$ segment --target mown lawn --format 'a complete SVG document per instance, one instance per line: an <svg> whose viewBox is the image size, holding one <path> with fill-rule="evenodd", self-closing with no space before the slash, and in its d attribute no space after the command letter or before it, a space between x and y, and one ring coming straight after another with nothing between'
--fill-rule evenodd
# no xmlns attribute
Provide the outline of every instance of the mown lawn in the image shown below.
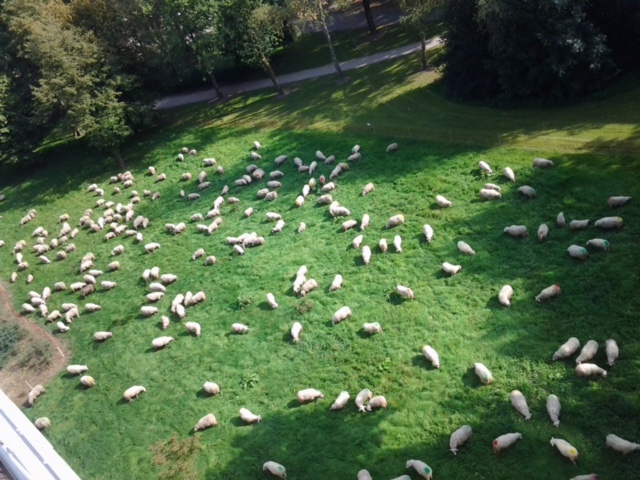
<svg viewBox="0 0 640 480"><path fill-rule="evenodd" d="M339 89L327 78L299 86L291 96L278 102L268 92L236 99L219 106L198 106L171 112L162 127L144 134L126 152L137 190L161 191L158 202L144 198L135 211L152 219L144 242L158 241L162 249L149 256L129 239L103 240L104 233L81 232L74 241L79 249L65 261L42 265L28 252L35 283L26 286L24 272L11 288L18 307L29 293L57 281L76 282L80 257L90 250L97 255L96 268L106 269L113 246L125 244L121 270L99 278L118 281L116 289L89 297L104 310L76 319L66 337L74 354L72 362L88 365L99 386L88 391L62 372L34 407L24 411L32 419L48 415L53 426L44 433L84 479L157 478L148 447L175 434L187 440L197 420L211 411L221 425L200 434L199 479L262 479L261 464L270 459L286 465L290 479L351 479L364 467L377 479L403 475L407 459L423 459L434 469L436 478L563 479L596 471L604 478L636 479L640 472L637 454L624 457L606 447L604 439L609 432L637 442L639 409L638 278L640 215L635 201L614 213L625 218L622 231L571 231L554 227L555 215L563 210L568 219L598 218L612 214L605 202L608 195L640 195L638 159L625 150L638 142L638 88L628 87L607 99L554 110L502 111L452 104L438 95L426 76L404 78L416 65L409 60L356 72L350 85ZM0 252L0 276L6 280L15 268L9 249L41 225L55 236L57 215L69 213L73 224L97 199L83 190L98 181L113 201L126 201L129 191L113 197L107 179L117 171L115 164L72 149L31 175L2 189L0 236L8 245ZM351 241L359 232L341 232L342 219L332 219L312 194L300 210L292 205L309 175L295 173L291 159L297 155L308 165L317 149L344 161L355 143L361 144L364 159L339 178L334 198L351 210L353 219L372 216L363 242L374 250L370 266L364 266ZM224 185L239 177L249 163L249 148L255 138L263 144L261 166L269 173L278 154L289 154L279 200L267 204L254 197L261 185L230 189L242 203L222 206L223 225L213 236L202 236L188 220L194 212L206 213ZM205 290L207 302L187 310L187 320L202 324L202 337L190 337L174 316L167 333L177 340L164 350L153 352L150 341L163 334L157 316L145 319L138 316L147 292L140 273L154 265L179 277L158 305L164 315L177 292ZM604 340L615 337L622 353L606 380L589 381L575 378L574 360L551 362L552 353L570 336L601 343L595 363L605 366ZM360 415L352 402L340 413L328 409L341 390L349 390L352 400L363 387L387 398L389 409ZM179 190L197 191L195 182L179 182L181 172L200 173L202 158L213 156L226 169L222 178L206 168L213 185L191 204L178 196ZM487 180L478 174L477 161L486 160L498 173L507 165L515 169L517 184L506 183L499 173L489 179L503 187L503 200L481 203L477 192ZM568 258L566 248L595 237L607 238L612 246L610 253L594 251L585 263ZM224 238L254 231L267 238L266 244L235 257ZM293 296L290 284L302 264L321 287L302 299ZM474 436L455 458L448 450L449 434L465 423L473 426ZM570 441L580 452L577 469L548 444L552 435ZM497 457L491 451L491 441L502 433L523 432L523 441ZM509 404L509 391L522 390L534 416L527 422ZM553 392L562 402L561 426L554 428L545 411L546 397ZM322 390L326 399L300 407L295 400L296 391L310 387ZM550 303L537 304L533 297L553 282L562 285L563 295ZM470 368L473 362L484 362L495 375L494 385L482 386ZM383 236L391 243L395 234L402 235L404 252L381 254L376 246ZM283 232L272 236L265 212L281 212L287 224ZM420 354L425 343L440 352L442 368L435 371ZM257 426L242 426L237 411L243 405L264 418ZM500 306L496 297L501 286L508 283L516 290L511 309ZM510 224L528 225L530 237L515 241L501 231ZM138 383L148 391L132 404L122 402L122 391ZM211 268L189 258L200 246L219 259ZM353 310L353 318L331 326L332 313L345 304ZM557 167L542 172L531 168L533 156L552 158ZM402 301L392 293L398 283L414 289L416 301ZM77 294L57 293L50 302L50 310L68 301L83 303ZM188 222L187 233L174 237L165 232L164 223ZM403 212L407 224L387 232L383 227L388 217ZM439 269L444 260L464 266L459 276L447 277ZM295 320L304 324L302 342L293 345L288 331ZM205 380L220 384L222 395L208 399L201 390ZM370 337L362 332L363 322L380 321L384 333ZM185 164L173 161L182 145L199 149ZM550 224L549 241L540 245L534 233L541 222ZM526 201L516 190L523 184L534 186L539 198ZM21 229L17 223L30 207L38 209L37 219ZM228 333L233 322L247 323L252 330L242 337ZM111 329L115 337L103 344L94 344L92 333ZM478 253L471 258L456 250L457 240L466 240ZM328 287L337 272L344 276L344 289L328 294ZM169 178L158 185L145 172L150 164ZM434 203L436 193L453 200L453 207L442 211ZM432 244L426 244L421 231L426 222L436 230ZM281 307L272 311L266 304L265 293L273 292ZM400 151L392 156L384 152L391 140L400 142ZM374 182L376 190L364 198L360 193L367 182ZM251 205L258 212L246 220L241 213ZM328 176L332 166L320 165L318 173ZM302 220L308 225L304 234L294 232Z"/></svg>

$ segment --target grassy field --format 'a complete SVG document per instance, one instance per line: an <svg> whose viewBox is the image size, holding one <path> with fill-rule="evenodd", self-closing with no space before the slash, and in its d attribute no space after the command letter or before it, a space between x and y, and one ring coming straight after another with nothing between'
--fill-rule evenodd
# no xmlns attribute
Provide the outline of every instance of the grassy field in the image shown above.
<svg viewBox="0 0 640 480"><path fill-rule="evenodd" d="M635 202L614 213L624 217L625 229L613 232L561 230L553 224L559 210L570 219L595 219L612 214L605 203L608 195L639 195L640 162L630 150L638 141L638 86L625 85L609 98L554 110L502 111L452 104L441 97L431 75L406 76L417 67L412 60L361 70L341 89L326 79L299 85L287 99L275 100L268 92L235 99L218 106L194 106L169 113L158 128L144 134L125 152L136 180L134 189L162 192L157 203L144 198L135 211L152 219L144 242L158 241L163 248L149 256L129 239L103 240L104 233L81 232L74 240L79 249L65 261L43 266L28 252L35 283L26 286L24 272L10 290L18 306L30 292L60 280L77 281L79 260L88 250L96 253L96 268L106 269L112 248L123 243L122 269L99 278L118 281L118 287L89 297L104 310L76 319L65 337L74 353L72 363L88 364L99 386L85 391L76 379L60 373L34 407L24 411L32 419L48 415L53 425L45 434L83 479L155 479L163 467L153 465L149 447L176 434L180 442L192 438L193 425L205 414L214 412L221 425L198 435L197 479L262 479L261 465L269 459L286 465L290 479L351 479L364 467L377 479L401 476L410 457L428 462L437 478L478 479L566 479L595 471L603 478L634 479L640 474L637 454L624 457L606 447L604 439L609 432L637 442L639 407L638 278L640 213ZM41 225L55 236L57 215L68 213L75 222L97 199L84 191L91 182L101 183L109 200L124 202L129 192L113 197L107 179L117 171L113 160L102 161L72 148L27 178L11 177L2 191L0 237L8 244L0 253L0 278L7 279L15 267L9 248ZM308 165L317 149L344 161L355 143L361 144L364 158L339 179L334 198L351 210L353 219L372 216L364 241L375 253L367 267L350 244L359 231L340 232L342 219L332 219L312 194L300 210L292 204L309 176L295 173L291 159L297 155ZM186 234L167 235L163 224L187 221L194 212L206 213L223 186L241 175L249 162L249 148L255 139L264 144L262 166L269 173L278 154L289 154L279 200L268 204L254 198L261 185L230 189L242 203L222 206L223 224L218 232L204 237L189 222ZM187 320L202 324L202 337L190 337L175 317L166 333L159 328L159 316L141 319L138 308L146 304L142 271L155 265L180 277L158 306L165 315L176 293L206 291L207 302L187 310ZM552 353L571 335L601 344L595 363L605 365L604 340L615 337L622 354L606 380L588 381L575 378L574 360L551 362ZM360 415L352 403L339 413L328 408L342 389L353 397L364 387L388 398L389 409ZM177 195L180 190L197 191L195 182L179 182L181 172L200 173L202 158L213 156L226 170L222 177L207 169L212 186L191 204ZM481 203L477 193L486 180L478 174L477 161L486 160L498 173L507 165L515 169L517 184L506 183L499 173L489 179L503 187L503 200ZM568 258L566 248L597 236L611 240L611 253L594 251L585 263ZM235 257L224 238L254 231L267 238L266 244ZM303 264L320 287L301 300L291 293L292 279ZM448 450L449 434L465 423L473 426L474 436L455 458ZM552 435L570 441L580 452L577 469L548 444ZM524 439L499 457L492 454L491 441L502 433L522 432ZM522 390L534 416L527 422L509 404L509 391ZM561 427L554 428L545 411L546 396L556 393L562 402ZM300 407L294 398L298 390L311 387L323 390L326 399ZM537 304L533 297L553 282L562 285L563 295L550 303ZM403 253L380 253L376 246L383 236L390 242L397 233L403 237ZM470 366L481 361L493 371L495 384L482 387ZM281 212L287 224L283 232L271 235L265 212ZM420 354L425 343L440 352L442 368L435 371ZM516 290L512 308L502 308L495 296L507 282ZM264 418L257 426L242 426L237 411L243 405ZM510 224L528 225L530 237L515 241L501 231ZM122 391L136 383L148 389L131 405L122 401ZM219 259L211 268L189 258L200 246ZM530 168L533 156L552 157L557 167L542 172ZM152 352L150 340L165 333L177 339L163 351ZM56 293L50 303L50 310L65 302L84 303L76 293ZM345 304L353 310L353 318L332 327L331 315ZM398 283L414 289L416 301L402 301L392 293ZM173 159L183 145L198 149L198 156L179 164ZM383 230L387 218L403 212L407 224L391 231ZM439 269L444 260L464 266L459 276L447 277ZM363 322L380 321L385 332L371 337L361 331ZM293 345L288 331L295 320L304 324L302 342ZM201 389L206 380L220 384L222 395L208 399ZM102 345L92 342L92 332L111 329L115 337ZM534 233L541 222L550 224L549 241L540 245ZM519 197L516 187L527 184L538 190L537 200ZM232 322L246 323L252 330L242 337L228 333ZM456 250L457 240L466 240L478 253L471 258ZM157 185L145 172L152 164L169 179ZM17 226L29 207L38 209L38 217L26 227ZM337 272L344 276L344 289L328 294L328 287ZM436 208L434 196L441 193L455 203L449 210ZM421 231L426 222L436 230L434 241L426 245ZM281 307L271 311L264 297L272 291ZM400 151L394 155L384 153L389 142L400 141ZM359 195L367 181L377 186L368 197ZM241 213L251 205L258 212L246 220ZM304 234L294 232L302 220L308 225ZM317 174L328 175L332 167L321 165Z"/></svg>

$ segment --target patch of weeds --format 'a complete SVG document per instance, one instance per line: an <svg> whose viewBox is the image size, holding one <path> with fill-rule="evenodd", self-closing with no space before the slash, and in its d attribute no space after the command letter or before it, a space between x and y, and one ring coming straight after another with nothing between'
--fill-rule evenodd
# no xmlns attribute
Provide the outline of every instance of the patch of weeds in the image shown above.
<svg viewBox="0 0 640 480"><path fill-rule="evenodd" d="M236 307L237 309L242 310L249 306L252 302L252 298L249 296L240 296L237 298Z"/></svg>
<svg viewBox="0 0 640 480"><path fill-rule="evenodd" d="M250 373L243 375L243 376L240 381L240 385L243 389L244 390L255 387L260 381L260 378L258 374L254 373Z"/></svg>
<svg viewBox="0 0 640 480"><path fill-rule="evenodd" d="M158 475L158 479L163 480L190 480L200 478L198 474L197 463L201 449L199 436L193 436L180 440L175 432L172 437L165 441L160 441L150 446L148 451L153 452L152 465L161 469Z"/></svg>
<svg viewBox="0 0 640 480"><path fill-rule="evenodd" d="M302 301L294 307L295 311L300 315L303 315L310 312L313 308L314 307L314 303L306 299L302 299Z"/></svg>
<svg viewBox="0 0 640 480"><path fill-rule="evenodd" d="M20 351L17 366L21 368L37 370L45 367L51 360L53 353L52 347L47 342L40 340L36 340Z"/></svg>
<svg viewBox="0 0 640 480"><path fill-rule="evenodd" d="M22 330L16 325L4 324L0 326L0 367L2 366L7 358L15 354L15 350L16 344L22 339Z"/></svg>

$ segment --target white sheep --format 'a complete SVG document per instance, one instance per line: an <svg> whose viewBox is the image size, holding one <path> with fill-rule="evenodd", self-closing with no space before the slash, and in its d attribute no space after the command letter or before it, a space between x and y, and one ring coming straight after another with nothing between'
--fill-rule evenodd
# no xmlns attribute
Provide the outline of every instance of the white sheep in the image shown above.
<svg viewBox="0 0 640 480"><path fill-rule="evenodd" d="M514 390L510 392L510 399L513 407L520 413L524 416L527 421L532 417L527 404L526 399L522 393L518 390Z"/></svg>
<svg viewBox="0 0 640 480"><path fill-rule="evenodd" d="M505 167L503 171L504 176L510 181L510 182L515 183L515 175L513 171L510 167Z"/></svg>
<svg viewBox="0 0 640 480"><path fill-rule="evenodd" d="M59 332L63 333L68 332L70 328L66 325L60 321L56 323L56 326Z"/></svg>
<svg viewBox="0 0 640 480"><path fill-rule="evenodd" d="M217 263L217 260L215 256L211 255L205 259L205 265L210 266L208 265L213 265Z"/></svg>
<svg viewBox="0 0 640 480"><path fill-rule="evenodd" d="M406 468L412 468L422 477L426 480L432 480L433 476L433 470L425 463L419 460L414 460L412 459L407 461Z"/></svg>
<svg viewBox="0 0 640 480"><path fill-rule="evenodd" d="M333 403L330 408L330 410L339 410L345 407L351 397L347 391L342 391Z"/></svg>
<svg viewBox="0 0 640 480"><path fill-rule="evenodd" d="M165 347L175 340L173 339L175 338L168 336L163 336L153 339L151 343L153 348L157 349L161 349Z"/></svg>
<svg viewBox="0 0 640 480"><path fill-rule="evenodd" d="M142 307L141 307L140 311L142 315L147 317L152 316L158 313L158 308L151 306L144 306Z"/></svg>
<svg viewBox="0 0 640 480"><path fill-rule="evenodd" d="M160 276L161 283L165 285L173 283L177 281L178 279L177 275L171 274L164 274Z"/></svg>
<svg viewBox="0 0 640 480"><path fill-rule="evenodd" d="M613 208L622 206L629 202L632 198L631 196L613 196L608 198L607 203L609 207Z"/></svg>
<svg viewBox="0 0 640 480"><path fill-rule="evenodd" d="M546 240L548 235L549 229L547 225L543 223L539 227L537 233L538 238L540 242L542 242Z"/></svg>
<svg viewBox="0 0 640 480"><path fill-rule="evenodd" d="M532 163L533 167L542 168L546 168L553 167L554 165L553 161L547 159L541 158L534 158Z"/></svg>
<svg viewBox="0 0 640 480"><path fill-rule="evenodd" d="M581 230L586 229L590 220L586 219L582 220L573 220L569 222L569 226L571 230Z"/></svg>
<svg viewBox="0 0 640 480"><path fill-rule="evenodd" d="M201 334L201 327L199 323L195 322L186 322L185 324L185 328L188 332L194 334L198 338Z"/></svg>
<svg viewBox="0 0 640 480"><path fill-rule="evenodd" d="M85 375L80 378L80 383L85 387L89 388L93 387L97 384L95 380L92 376Z"/></svg>
<svg viewBox="0 0 640 480"><path fill-rule="evenodd" d="M374 189L374 184L372 183L367 183L363 189L362 194L362 196L365 196L372 192Z"/></svg>
<svg viewBox="0 0 640 480"><path fill-rule="evenodd" d="M36 419L34 423L35 427L39 429L39 430L43 430L50 427L51 425L51 420L47 417L42 417L37 419Z"/></svg>
<svg viewBox="0 0 640 480"><path fill-rule="evenodd" d="M568 255L569 254L572 258L576 258L580 260L585 260L589 257L589 253L588 252L585 248L578 245L572 245L567 248Z"/></svg>
<svg viewBox="0 0 640 480"><path fill-rule="evenodd" d="M382 333L382 329L380 324L378 322L375 322L371 323L364 323L363 326L363 331L366 333L371 334Z"/></svg>
<svg viewBox="0 0 640 480"><path fill-rule="evenodd" d="M469 244L461 240L457 242L457 247L460 252L464 254L473 255L477 254L476 253L471 247Z"/></svg>
<svg viewBox="0 0 640 480"><path fill-rule="evenodd" d="M475 373L479 378L483 384L487 385L493 383L493 376L489 370L484 364L480 363L474 363L473 365Z"/></svg>
<svg viewBox="0 0 640 480"><path fill-rule="evenodd" d="M335 312L332 318L332 323L335 324L339 323L352 316L352 313L351 309L347 306L343 306Z"/></svg>
<svg viewBox="0 0 640 480"><path fill-rule="evenodd" d="M452 206L452 202L447 199L443 196L441 195L437 195L436 198L436 202L440 207L444 208L448 208Z"/></svg>
<svg viewBox="0 0 640 480"><path fill-rule="evenodd" d="M504 285L501 289L499 293L498 298L499 301L502 305L509 306L511 305L511 300L513 296L514 292L512 287L509 285Z"/></svg>
<svg viewBox="0 0 640 480"><path fill-rule="evenodd" d="M330 292L337 290L342 288L343 277L339 274L337 274L334 278L334 279L329 289Z"/></svg>
<svg viewBox="0 0 640 480"><path fill-rule="evenodd" d="M396 288L396 293L400 296L407 299L412 300L415 298L413 290L408 287L406 287L401 285L397 285Z"/></svg>
<svg viewBox="0 0 640 480"><path fill-rule="evenodd" d="M594 224L595 227L603 229L611 229L615 228L620 229L623 225L623 219L620 217L605 217L597 220Z"/></svg>
<svg viewBox="0 0 640 480"><path fill-rule="evenodd" d="M366 245L362 247L362 258L363 262L365 265L369 265L371 258L372 253L370 247Z"/></svg>
<svg viewBox="0 0 640 480"><path fill-rule="evenodd" d="M385 228L389 229L397 226L405 224L405 222L404 215L400 214L390 217L385 226Z"/></svg>
<svg viewBox="0 0 640 480"><path fill-rule="evenodd" d="M402 253L402 239L400 235L395 235L397 236L394 236L393 244L395 249L397 253Z"/></svg>
<svg viewBox="0 0 640 480"><path fill-rule="evenodd" d="M275 299L274 295L271 293L267 293L266 295L267 301L269 304L273 309L277 309L278 308L278 304Z"/></svg>
<svg viewBox="0 0 640 480"><path fill-rule="evenodd" d="M47 316L47 320L48 322L52 322L55 320L62 318L62 315L60 311L58 310L54 310Z"/></svg>
<svg viewBox="0 0 640 480"><path fill-rule="evenodd" d="M610 243L608 240L597 238L593 239L591 239L586 242L587 246L593 247L595 248L599 248L605 251L609 251L610 247Z"/></svg>
<svg viewBox="0 0 640 480"><path fill-rule="evenodd" d="M304 222L300 222L299 226L297 230L297 231L299 234L304 232L306 229L306 224Z"/></svg>
<svg viewBox="0 0 640 480"><path fill-rule="evenodd" d="M372 392L368 389L362 389L357 395L355 400L355 404L357 407L359 412L365 412L366 410L365 402L372 398Z"/></svg>
<svg viewBox="0 0 640 480"><path fill-rule="evenodd" d="M126 401L131 402L138 397L141 393L146 392L146 388L143 386L133 386L129 388L123 393L123 397Z"/></svg>
<svg viewBox="0 0 640 480"><path fill-rule="evenodd" d="M495 439L492 443L494 453L499 454L501 450L509 447L516 443L517 439L522 439L522 433L508 433L500 436Z"/></svg>
<svg viewBox="0 0 640 480"><path fill-rule="evenodd" d="M424 224L426 225L423 225L423 233L427 242L427 243L431 243L432 240L434 235L434 231L432 227L428 224Z"/></svg>
<svg viewBox="0 0 640 480"><path fill-rule="evenodd" d="M535 298L536 302L540 302L544 300L548 300L553 298L559 296L561 292L561 288L558 284L554 284L542 290Z"/></svg>
<svg viewBox="0 0 640 480"><path fill-rule="evenodd" d="M102 308L100 305L92 303L88 303L86 304L85 305L85 310L90 313L98 311L102 309Z"/></svg>
<svg viewBox="0 0 640 480"><path fill-rule="evenodd" d="M440 367L440 361L439 356L435 349L429 345L425 345L422 349L422 352L426 360L430 362L434 368L439 369Z"/></svg>
<svg viewBox="0 0 640 480"><path fill-rule="evenodd" d="M68 366L67 367L67 372L71 375L78 375L89 370L87 365L70 365Z"/></svg>
<svg viewBox="0 0 640 480"><path fill-rule="evenodd" d="M306 388L308 389L301 390L297 392L296 396L300 404L301 403L308 403L314 401L318 399L324 399L324 395L321 391L311 388Z"/></svg>
<svg viewBox="0 0 640 480"><path fill-rule="evenodd" d="M560 401L556 395L552 394L548 396L546 405L549 416L553 423L555 427L558 427L560 423L559 418L561 407Z"/></svg>
<svg viewBox="0 0 640 480"><path fill-rule="evenodd" d="M619 355L619 349L617 344L614 339L608 339L605 343L606 347L605 347L607 358L607 363L609 366L613 366L615 362Z"/></svg>
<svg viewBox="0 0 640 480"><path fill-rule="evenodd" d="M149 254L160 248L160 244L155 242L153 242L145 245L144 248L145 252Z"/></svg>
<svg viewBox="0 0 640 480"><path fill-rule="evenodd" d="M214 396L215 395L219 394L221 390L218 384L211 382L205 382L203 386L203 390L210 395Z"/></svg>
<svg viewBox="0 0 640 480"><path fill-rule="evenodd" d="M385 238L381 238L383 239L380 239L378 246L380 250L382 253L386 253L388 250L388 246L387 242Z"/></svg>
<svg viewBox="0 0 640 480"><path fill-rule="evenodd" d="M249 331L249 327L243 324L239 323L233 323L231 327L231 332L239 334L243 334Z"/></svg>
<svg viewBox="0 0 640 480"><path fill-rule="evenodd" d="M596 354L598 350L599 344L594 340L589 340L583 347L580 354L576 359L576 364L584 363L593 358Z"/></svg>
<svg viewBox="0 0 640 480"><path fill-rule="evenodd" d="M606 438L606 445L623 454L624 455L637 450L640 450L640 444L631 442L621 438L613 434L609 434Z"/></svg>
<svg viewBox="0 0 640 480"><path fill-rule="evenodd" d="M491 168L488 164L488 163L484 161L480 161L478 164L479 169L484 173L491 175L493 172Z"/></svg>
<svg viewBox="0 0 640 480"><path fill-rule="evenodd" d="M371 399L366 407L366 410L370 412L374 409L385 408L389 407L386 398L383 396L378 396L371 398Z"/></svg>
<svg viewBox="0 0 640 480"><path fill-rule="evenodd" d="M147 301L152 302L156 302L160 301L163 297L164 293L160 291L156 291L158 292L152 292L146 295L146 297Z"/></svg>
<svg viewBox="0 0 640 480"><path fill-rule="evenodd" d="M451 276L453 276L460 272L462 270L462 266L460 265L454 265L448 262L443 262L441 266L441 268L443 271Z"/></svg>
<svg viewBox="0 0 640 480"><path fill-rule="evenodd" d="M306 281L300 286L299 294L303 297L307 295L308 293L314 289L318 288L318 285L315 279L310 279Z"/></svg>
<svg viewBox="0 0 640 480"><path fill-rule="evenodd" d="M502 198L502 194L498 191L494 189L490 189L484 188L480 190L479 194L482 199L489 200L499 199Z"/></svg>
<svg viewBox="0 0 640 480"><path fill-rule="evenodd" d="M99 342L104 341L112 337L113 336L112 332L100 331L94 333L94 340Z"/></svg>
<svg viewBox="0 0 640 480"><path fill-rule="evenodd" d="M564 456L570 459L573 464L576 465L576 461L578 457L578 453L577 449L568 442L562 439L557 439L552 437L550 442L551 446L555 446L560 452Z"/></svg>
<svg viewBox="0 0 640 480"><path fill-rule="evenodd" d="M527 237L528 235L528 231L526 226L522 225L512 225L507 227L503 229L503 231L514 237Z"/></svg>
<svg viewBox="0 0 640 480"><path fill-rule="evenodd" d="M321 189L322 193L327 193L336 189L336 184L333 182L329 182L324 185L323 185Z"/></svg>
<svg viewBox="0 0 640 480"><path fill-rule="evenodd" d="M295 322L292 326L290 331L293 341L293 343L299 343L300 339L300 336L303 331L303 328L300 322Z"/></svg>
<svg viewBox="0 0 640 480"><path fill-rule="evenodd" d="M277 477L285 479L287 478L286 470L284 466L276 462L272 461L269 461L263 464L263 471L266 471Z"/></svg>
<svg viewBox="0 0 640 480"><path fill-rule="evenodd" d="M607 376L607 372L603 369L594 364L590 363L582 363L577 365L575 369L577 376L580 377L600 376L605 377Z"/></svg>
<svg viewBox="0 0 640 480"><path fill-rule="evenodd" d="M453 432L450 437L450 450L455 456L458 451L458 447L462 445L467 442L472 435L472 427L468 425L464 425Z"/></svg>
<svg viewBox="0 0 640 480"><path fill-rule="evenodd" d="M272 233L277 233L281 232L285 225L285 221L281 219L277 221L276 224L272 230Z"/></svg>

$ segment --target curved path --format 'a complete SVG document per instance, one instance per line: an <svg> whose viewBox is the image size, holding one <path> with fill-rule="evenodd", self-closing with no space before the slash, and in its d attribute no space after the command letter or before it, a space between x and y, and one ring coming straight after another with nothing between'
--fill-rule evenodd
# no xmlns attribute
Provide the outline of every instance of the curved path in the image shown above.
<svg viewBox="0 0 640 480"><path fill-rule="evenodd" d="M340 62L341 70L348 71L377 63L398 58L419 51L421 43L417 42L412 44L363 57ZM153 108L157 110L165 110L195 103L210 101L217 99L214 89L209 89L191 93L168 96L158 101ZM284 75L278 76L279 82L283 85L334 74L336 70L333 64L323 66ZM225 96L235 96L249 92L274 87L269 78L221 87ZM441 44L441 38L437 36L427 41L426 51L437 47Z"/></svg>

